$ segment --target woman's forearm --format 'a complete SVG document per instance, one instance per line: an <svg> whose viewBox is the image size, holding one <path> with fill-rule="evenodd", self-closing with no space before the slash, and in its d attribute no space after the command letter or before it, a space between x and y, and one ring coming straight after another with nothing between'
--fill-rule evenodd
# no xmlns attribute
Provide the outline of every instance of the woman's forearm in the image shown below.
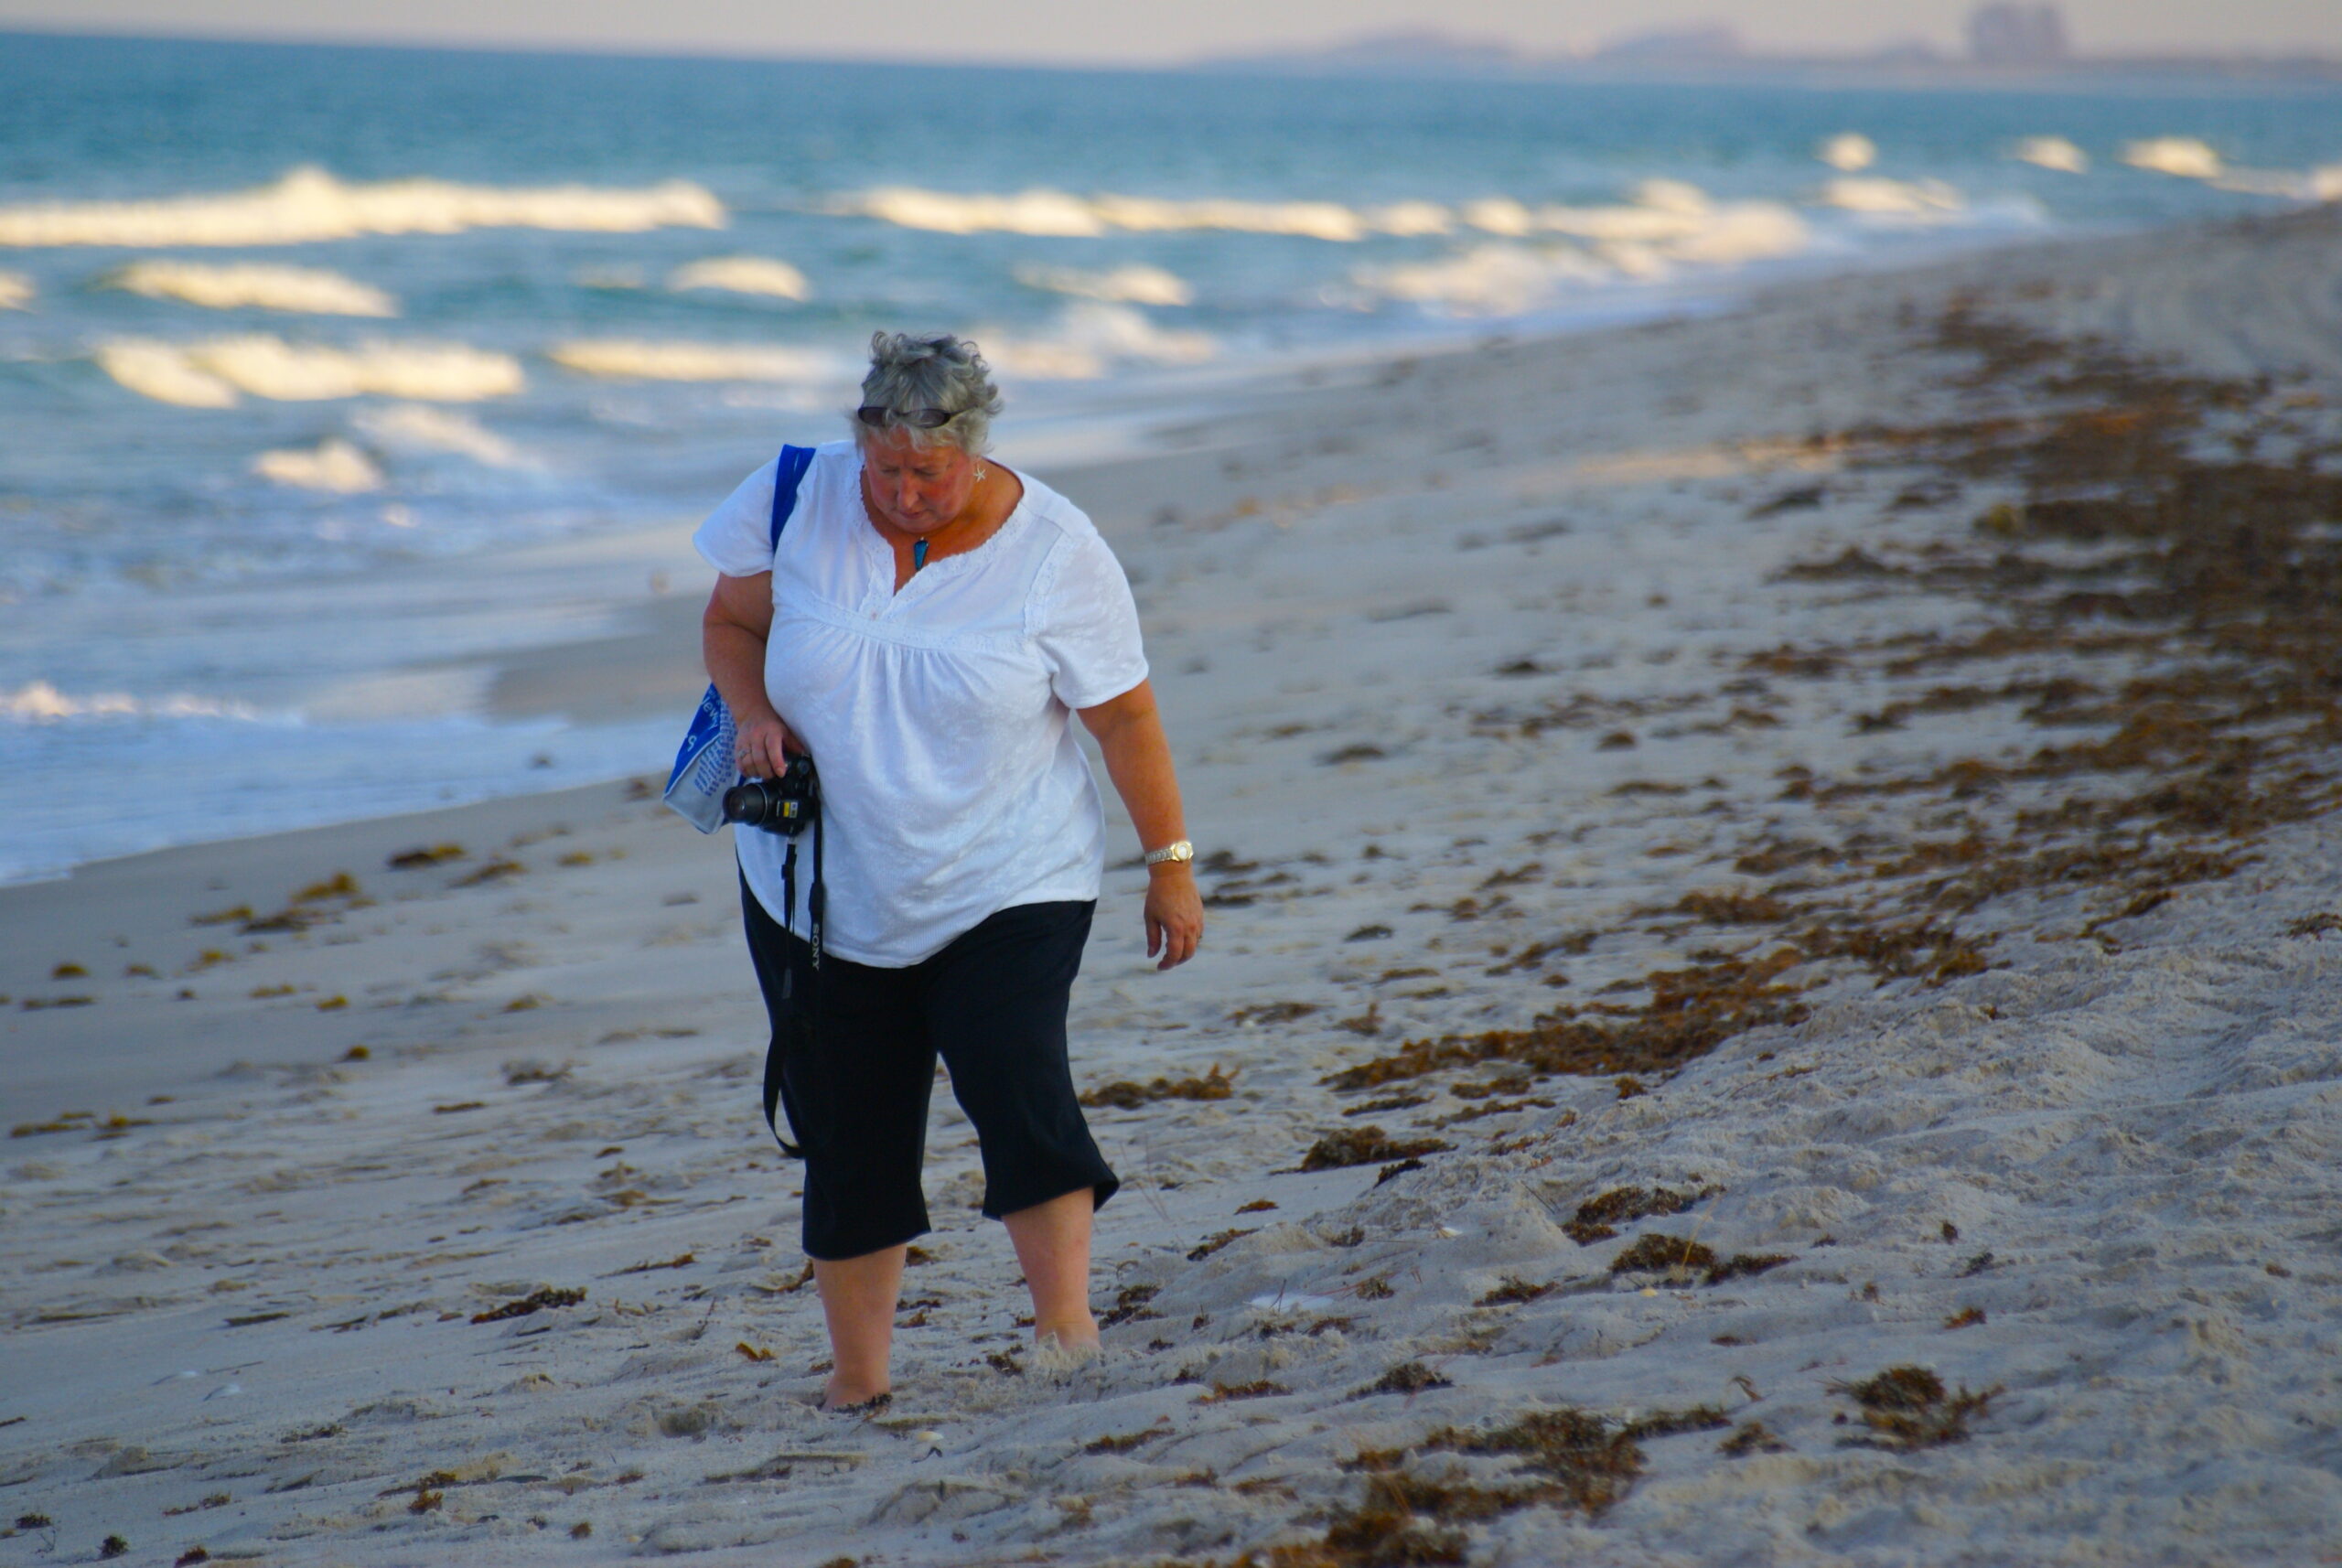
<svg viewBox="0 0 2342 1568"><path fill-rule="evenodd" d="M703 625L704 660L712 680L736 720L778 719L767 693L764 679L766 639L748 628L711 618Z"/></svg>
<svg viewBox="0 0 2342 1568"><path fill-rule="evenodd" d="M1150 690L1144 685L1136 691L1081 714L1097 740L1110 777L1132 821L1142 849L1154 850L1187 837L1183 809L1169 744Z"/></svg>

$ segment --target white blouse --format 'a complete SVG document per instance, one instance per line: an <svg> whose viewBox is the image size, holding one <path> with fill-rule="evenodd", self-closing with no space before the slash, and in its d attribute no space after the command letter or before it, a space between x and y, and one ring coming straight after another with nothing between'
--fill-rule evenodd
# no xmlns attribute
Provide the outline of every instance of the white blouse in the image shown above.
<svg viewBox="0 0 2342 1568"><path fill-rule="evenodd" d="M825 949L850 961L887 968L918 964L999 909L1039 902L1096 899L1105 858L1103 816L1097 787L1070 726L1071 714L1132 691L1148 674L1135 607L1123 569L1089 519L1070 502L1023 473L1024 497L996 533L973 552L935 559L896 592L894 554L869 521L860 493L861 456L850 440L819 446L776 553L768 546L777 459L757 468L697 529L693 543L725 576L773 572L774 613L764 674L768 699L819 769L825 826ZM788 840L754 827L736 827L734 842L747 882L765 908L802 937L811 875L811 839L799 854L796 908L787 908L781 873Z"/></svg>

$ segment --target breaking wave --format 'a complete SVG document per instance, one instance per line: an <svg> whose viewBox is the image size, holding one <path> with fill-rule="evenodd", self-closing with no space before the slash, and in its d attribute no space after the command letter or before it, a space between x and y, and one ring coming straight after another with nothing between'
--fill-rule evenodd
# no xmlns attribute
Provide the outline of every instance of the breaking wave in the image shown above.
<svg viewBox="0 0 2342 1568"><path fill-rule="evenodd" d="M1443 258L1356 269L1351 275L1353 306L1394 299L1456 316L1510 316L1539 308L1572 287L1664 279L1686 268L1722 268L1801 254L1814 242L1811 228L1795 210L1771 201L1715 202L1694 186L1656 179L1638 187L1633 203L1599 207L1528 206L1498 197L1466 204L1460 215L1468 227L1499 237Z"/></svg>
<svg viewBox="0 0 2342 1568"><path fill-rule="evenodd" d="M2342 165L2330 165L2299 173L2230 169L2213 184L2223 189L2295 201L2324 203L2342 201Z"/></svg>
<svg viewBox="0 0 2342 1568"><path fill-rule="evenodd" d="M786 262L750 255L705 259L676 268L667 278L667 287L677 292L702 289L774 296L800 302L811 298L811 285L802 272Z"/></svg>
<svg viewBox="0 0 2342 1568"><path fill-rule="evenodd" d="M2122 161L2132 167L2183 177L2208 180L2217 179L2225 171L2225 161L2217 151L2202 140L2189 137L2167 136L2128 142L2122 150Z"/></svg>
<svg viewBox="0 0 2342 1568"><path fill-rule="evenodd" d="M1161 268L1144 264L1129 264L1102 272L1036 265L1019 265L1013 274L1018 282L1036 289L1111 303L1170 306L1182 306L1193 303L1194 291L1184 280Z"/></svg>
<svg viewBox="0 0 2342 1568"><path fill-rule="evenodd" d="M67 696L48 681L36 680L11 693L0 693L0 718L18 723L56 723L79 718L223 718L252 721L261 717L259 711L242 703L180 694L156 699L142 699L124 693L102 693L79 697Z"/></svg>
<svg viewBox="0 0 2342 1568"><path fill-rule="evenodd" d="M252 464L252 472L285 486L344 495L363 493L381 489L385 478L379 466L360 449L340 437L330 437L315 448L273 450L261 454Z"/></svg>
<svg viewBox="0 0 2342 1568"><path fill-rule="evenodd" d="M683 341L637 339L589 339L563 342L547 350L548 359L579 373L601 379L681 381L805 381L836 374L841 365L835 356L822 351L780 346L746 347Z"/></svg>
<svg viewBox="0 0 2342 1568"><path fill-rule="evenodd" d="M154 298L170 298L209 308L258 307L289 312L386 317L398 316L398 303L389 293L328 271L259 263L220 265L168 260L134 262L105 279L107 285Z"/></svg>
<svg viewBox="0 0 2342 1568"><path fill-rule="evenodd" d="M1815 155L1819 161L1843 173L1857 173L1871 166L1877 160L1878 149L1871 138L1858 133L1843 133L1825 139L1816 149Z"/></svg>
<svg viewBox="0 0 2342 1568"><path fill-rule="evenodd" d="M1459 254L1433 261L1359 269L1352 280L1369 297L1360 304L1378 297L1419 305L1439 313L1461 316L1520 315L1547 303L1567 284L1595 284L1614 279L1617 273L1580 249L1563 246L1532 247L1507 242L1487 242Z"/></svg>
<svg viewBox="0 0 2342 1568"><path fill-rule="evenodd" d="M467 186L424 177L366 184L347 184L321 169L301 167L267 186L243 191L146 199L48 203L0 207L0 246L236 247L310 242L365 235L454 234L482 227L626 233L671 227L724 228L727 213L718 199L700 186L681 179L636 189L569 186L528 188Z"/></svg>
<svg viewBox="0 0 2342 1568"><path fill-rule="evenodd" d="M0 309L27 309L36 293L36 288L32 279L21 274L0 271Z"/></svg>
<svg viewBox="0 0 2342 1568"><path fill-rule="evenodd" d="M1829 180L1821 196L1824 205L1860 214L1891 217L1939 219L1963 211L1966 204L1959 190L1939 180L1904 181L1882 177L1846 177Z"/></svg>
<svg viewBox="0 0 2342 1568"><path fill-rule="evenodd" d="M530 458L510 441L464 415L427 404L409 403L362 410L351 421L354 427L375 444L388 448L455 453L490 467L515 468L533 466Z"/></svg>
<svg viewBox="0 0 2342 1568"><path fill-rule="evenodd" d="M1085 302L1068 306L1050 332L1024 336L996 330L978 333L987 359L1008 374L1033 379L1073 381L1098 379L1123 364L1191 365L1211 360L1219 349L1208 333L1161 328L1136 309L1125 305Z"/></svg>
<svg viewBox="0 0 2342 1568"><path fill-rule="evenodd" d="M2012 149L2011 156L2017 160L2055 171L2077 174L2086 173L2090 166L2088 155L2074 143L2061 136L2042 135L2024 138Z"/></svg>
<svg viewBox="0 0 2342 1568"><path fill-rule="evenodd" d="M1433 203L1411 202L1362 209L1330 201L1254 201L1230 199L1174 199L1110 195L1082 197L1040 188L1009 195L948 193L910 187L886 187L839 198L824 209L834 215L868 217L914 230L961 234L994 231L1056 237L1095 237L1111 231L1150 232L1211 231L1304 237L1338 242L1357 242L1374 234L1406 235L1444 232L1450 220L1445 209Z"/></svg>
<svg viewBox="0 0 2342 1568"><path fill-rule="evenodd" d="M1113 231L1216 231L1306 237L1350 243L1375 236L1440 237L1466 228L1512 239L1542 232L1604 240L1681 242L1695 231L1715 225L1751 237L1760 227L1769 232L1755 253L1770 255L1805 243L1803 226L1789 207L1768 201L1715 203L1698 188L1677 181L1650 180L1628 204L1606 206L1527 205L1510 198L1494 197L1449 205L1419 200L1364 209L1318 201L1256 202L1229 199L1179 200L1106 195L1084 198L1040 188L1011 196L951 194L908 188L886 188L841 199L827 209L834 213L872 217L909 228L958 234L992 231L1043 236L1092 237Z"/></svg>
<svg viewBox="0 0 2342 1568"><path fill-rule="evenodd" d="M274 336L252 334L181 345L148 339L119 339L102 346L96 355L100 366L122 386L152 399L188 407L232 408L244 393L274 401L321 401L371 394L426 402L471 402L516 394L526 385L520 364L509 356L458 345L373 343L352 349L292 345Z"/></svg>

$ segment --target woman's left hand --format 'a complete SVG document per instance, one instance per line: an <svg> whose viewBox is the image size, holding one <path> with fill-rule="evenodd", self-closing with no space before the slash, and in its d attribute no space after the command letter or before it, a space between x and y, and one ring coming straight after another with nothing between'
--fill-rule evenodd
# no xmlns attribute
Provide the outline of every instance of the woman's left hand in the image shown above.
<svg viewBox="0 0 2342 1568"><path fill-rule="evenodd" d="M1144 910L1149 957L1161 955L1157 969L1166 971L1188 961L1199 948L1204 921L1202 901L1189 865L1183 863L1168 863L1151 869Z"/></svg>

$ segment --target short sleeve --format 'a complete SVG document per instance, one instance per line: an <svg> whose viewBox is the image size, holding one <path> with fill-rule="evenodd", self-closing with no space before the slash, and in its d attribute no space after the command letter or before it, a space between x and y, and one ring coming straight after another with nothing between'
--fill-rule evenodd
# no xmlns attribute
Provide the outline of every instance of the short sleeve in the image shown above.
<svg viewBox="0 0 2342 1568"><path fill-rule="evenodd" d="M772 570L771 514L779 456L756 469L699 526L692 538L698 553L725 576L749 577Z"/></svg>
<svg viewBox="0 0 2342 1568"><path fill-rule="evenodd" d="M1059 701L1076 710L1098 705L1133 689L1148 673L1136 607L1124 572L1103 540L1090 532L1061 542L1037 605L1037 640L1050 669L1051 689Z"/></svg>

